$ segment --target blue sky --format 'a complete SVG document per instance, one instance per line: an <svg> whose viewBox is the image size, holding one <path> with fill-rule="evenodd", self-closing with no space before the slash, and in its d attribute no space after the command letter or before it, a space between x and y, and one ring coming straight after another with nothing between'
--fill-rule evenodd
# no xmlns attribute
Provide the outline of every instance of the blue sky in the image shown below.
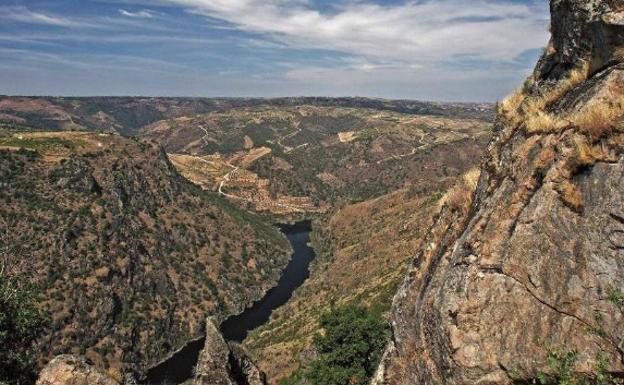
<svg viewBox="0 0 624 385"><path fill-rule="evenodd" d="M495 101L508 93L526 77L547 41L548 5L545 0L143 0L0 0L0 94L24 95L116 95L183 96L290 96L295 95L362 96L450 101Z"/></svg>

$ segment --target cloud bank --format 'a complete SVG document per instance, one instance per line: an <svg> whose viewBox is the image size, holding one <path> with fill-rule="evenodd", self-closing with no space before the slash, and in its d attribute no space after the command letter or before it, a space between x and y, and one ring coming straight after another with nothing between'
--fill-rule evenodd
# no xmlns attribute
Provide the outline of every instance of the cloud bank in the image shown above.
<svg viewBox="0 0 624 385"><path fill-rule="evenodd" d="M10 27L0 30L0 46L10 56L0 57L0 66L6 67L4 93L58 93L57 89L76 90L70 94L102 94L101 85L117 94L224 96L352 95L418 99L491 101L501 98L525 78L548 37L548 3L540 0L339 0L86 0L104 8L98 10L82 7L79 11L66 2L44 8L17 6L0 6L0 20ZM97 78L100 82L68 81L81 70L81 76ZM27 72L35 66L45 82L35 83ZM100 61L103 55L110 59L103 66Z"/></svg>
<svg viewBox="0 0 624 385"><path fill-rule="evenodd" d="M315 10L307 0L166 0L186 8L191 12L227 22L231 27L250 32L261 33L291 47L326 49L388 61L397 61L409 63L433 62L465 57L494 61L512 61L524 52L539 47L547 37L544 5L498 2L483 0L457 0L411 1L401 5L381 5L359 1L347 2L325 13Z"/></svg>

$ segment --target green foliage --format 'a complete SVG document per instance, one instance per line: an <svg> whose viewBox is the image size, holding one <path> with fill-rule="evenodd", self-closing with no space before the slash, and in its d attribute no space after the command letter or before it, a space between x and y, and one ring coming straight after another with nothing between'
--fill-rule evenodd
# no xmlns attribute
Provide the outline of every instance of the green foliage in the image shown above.
<svg viewBox="0 0 624 385"><path fill-rule="evenodd" d="M382 320L379 314L371 312L364 308L355 306L346 306L340 308L336 308L321 317L321 323L324 333L315 335L314 340L314 346L320 356L312 364L307 376L314 385L347 385L366 384L373 374L378 364L388 336L388 324Z"/></svg>
<svg viewBox="0 0 624 385"><path fill-rule="evenodd" d="M580 383L574 370L577 357L577 352L553 352L548 355L546 362L549 369L549 373L538 373L538 379L542 385L571 385L580 384Z"/></svg>
<svg viewBox="0 0 624 385"><path fill-rule="evenodd" d="M291 375L288 377L281 380L280 379L279 385L297 385L302 383L304 379L304 376L305 372L300 368Z"/></svg>
<svg viewBox="0 0 624 385"><path fill-rule="evenodd" d="M624 293L618 289L614 288L610 288L607 293L607 297L608 301L617 306L623 309L624 309Z"/></svg>
<svg viewBox="0 0 624 385"><path fill-rule="evenodd" d="M40 335L44 327L42 314L34 304L35 298L30 290L20 289L16 279L10 278L0 271L0 384L17 385L33 384L36 378L35 367L36 363L32 347L34 342Z"/></svg>
<svg viewBox="0 0 624 385"><path fill-rule="evenodd" d="M540 372L537 377L539 384L546 385L622 385L622 380L615 377L608 372L608 359L607 355L600 352L596 358L597 363L591 376L575 372L575 367L578 356L577 352L571 352L555 352L548 355L546 363L549 369L549 373Z"/></svg>

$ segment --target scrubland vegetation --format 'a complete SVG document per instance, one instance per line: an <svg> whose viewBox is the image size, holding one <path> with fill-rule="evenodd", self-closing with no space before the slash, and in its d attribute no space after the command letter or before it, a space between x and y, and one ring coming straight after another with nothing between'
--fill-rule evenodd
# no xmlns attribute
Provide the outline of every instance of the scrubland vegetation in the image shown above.
<svg viewBox="0 0 624 385"><path fill-rule="evenodd" d="M45 316L42 311L38 308L34 291L30 289L26 283L8 275L5 270L6 266L0 261L0 385L31 385L36 381L37 355L35 351L35 343L44 331Z"/></svg>

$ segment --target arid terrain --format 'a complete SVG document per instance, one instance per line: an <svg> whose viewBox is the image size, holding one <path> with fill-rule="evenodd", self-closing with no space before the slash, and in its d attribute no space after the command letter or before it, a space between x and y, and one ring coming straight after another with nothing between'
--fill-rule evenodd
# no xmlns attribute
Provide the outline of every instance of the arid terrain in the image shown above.
<svg viewBox="0 0 624 385"><path fill-rule="evenodd" d="M444 96L478 97L481 84L505 83L539 56L533 72L513 93L496 104L426 102L355 97L217 98L0 96L0 385L623 385L624 370L624 0L553 0L549 2L492 0L458 6L455 1L347 1L340 5L304 1L156 2L160 12L136 8L131 0L112 13L137 30L156 22L166 27L174 15L224 38L210 42L211 71L244 56L286 72L280 80L322 82L330 71L345 86L359 70L368 86L378 84L374 74L385 74L393 85L379 90L398 95L415 80L402 74L435 70L438 77L419 81ZM33 51L1 48L0 52L30 56L21 61L0 60L4 72L36 59L66 65L66 56L34 50L48 29L69 28L79 32L91 19L48 14L46 9L0 6L0 21L20 30ZM249 67L250 73L222 72L215 79L251 86L276 81ZM153 36L111 36L119 46L129 39L138 47ZM159 74L164 61L150 58L141 69ZM543 49L536 42L548 34L543 27L550 9L549 44ZM171 36L179 52L194 36ZM105 36L75 34L76 41L96 41ZM190 71L177 79L194 79L205 72ZM117 19L111 15L92 17L103 24ZM296 51L297 65L282 62Z"/></svg>

